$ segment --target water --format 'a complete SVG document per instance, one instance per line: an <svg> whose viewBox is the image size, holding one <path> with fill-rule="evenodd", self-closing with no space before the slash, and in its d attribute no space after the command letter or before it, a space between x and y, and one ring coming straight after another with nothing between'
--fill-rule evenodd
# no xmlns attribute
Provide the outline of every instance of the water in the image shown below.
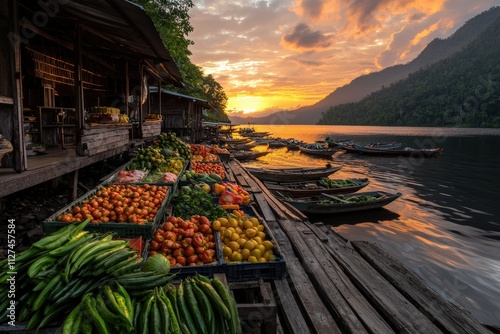
<svg viewBox="0 0 500 334"><path fill-rule="evenodd" d="M255 167L323 166L328 162L344 166L331 178L368 177L371 183L362 191L381 190L403 193L401 198L381 209L356 213L348 213L320 219L331 225L333 229L350 240L364 240L378 243L392 255L418 274L431 287L447 299L470 312L484 324L500 326L500 207L500 129L417 128L399 127L322 126L294 125L255 125L255 130L272 132L273 136L285 138L291 137L309 142L329 137L335 139L353 139L358 143L389 141L400 141L404 146L419 147L444 147L443 154L435 158L370 156L338 152L330 160L308 156L295 151L287 152L286 148L270 149L273 153L244 165ZM265 146L258 146L254 150L265 150ZM311 221L319 220L311 216Z"/></svg>

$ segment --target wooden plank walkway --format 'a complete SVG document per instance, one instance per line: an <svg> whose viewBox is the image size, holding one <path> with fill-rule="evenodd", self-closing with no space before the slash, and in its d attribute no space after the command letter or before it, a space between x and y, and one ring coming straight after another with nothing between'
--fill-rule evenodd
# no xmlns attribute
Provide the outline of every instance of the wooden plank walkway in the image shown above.
<svg viewBox="0 0 500 334"><path fill-rule="evenodd" d="M227 163L230 179L237 182L250 193L260 214L267 222L273 233L287 263L287 273L285 279L272 282L274 297L278 306L281 326L285 333L458 333L493 333L469 313L450 303L428 287L420 278L391 256L379 246L368 242L349 242L323 224L313 224L300 212L280 202L266 189L262 183L247 172L238 161L232 160Z"/></svg>

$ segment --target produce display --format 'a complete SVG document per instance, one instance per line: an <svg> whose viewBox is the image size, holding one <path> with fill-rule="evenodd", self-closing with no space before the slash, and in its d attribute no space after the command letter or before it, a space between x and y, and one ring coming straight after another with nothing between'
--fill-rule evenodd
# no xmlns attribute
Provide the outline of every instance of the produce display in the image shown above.
<svg viewBox="0 0 500 334"><path fill-rule="evenodd" d="M177 217L170 216L155 233L150 243L150 249L149 256L153 256L159 254L163 255L169 262L169 267L186 266L193 266L213 263L217 261L215 238L211 226L210 220L204 216L194 215L187 220Z"/></svg>
<svg viewBox="0 0 500 334"><path fill-rule="evenodd" d="M210 194L202 189L193 189L188 186L182 186L178 192L174 194L172 199L173 209L173 215L177 217L181 217L184 219L188 219L194 215L199 215L206 216L209 220L213 220L227 213L222 207L215 204Z"/></svg>
<svg viewBox="0 0 500 334"><path fill-rule="evenodd" d="M211 148L210 152L216 154L225 154L229 155L231 153L225 148L221 148L217 145L215 145Z"/></svg>
<svg viewBox="0 0 500 334"><path fill-rule="evenodd" d="M263 263L276 260L273 252L274 246L273 242L268 238L265 232L265 226L255 217L247 217L242 211L233 211L234 213L226 216L222 216L212 222L212 230L221 232L220 233L223 244L223 253L224 259L227 263L238 262L242 262Z"/></svg>
<svg viewBox="0 0 500 334"><path fill-rule="evenodd" d="M137 150L137 154L128 167L129 170L140 169L146 169L151 170L163 166L167 164L167 159L164 152L159 148L150 146L146 148Z"/></svg>
<svg viewBox="0 0 500 334"><path fill-rule="evenodd" d="M202 145L191 144L190 146L191 154L191 161L202 162L218 162L219 158L216 154L210 153L211 149L209 147Z"/></svg>
<svg viewBox="0 0 500 334"><path fill-rule="evenodd" d="M73 207L71 211L58 217L58 221L65 222L80 222L86 219L90 219L92 223L123 222L142 224L152 221L160 208L169 190L168 186L159 186L146 184L140 185L130 185L114 184L100 188L94 196Z"/></svg>
<svg viewBox="0 0 500 334"><path fill-rule="evenodd" d="M174 152L176 152L182 157L188 161L191 157L191 152L189 146L185 143L173 133L162 133L158 138L157 144L155 145L161 149L168 149Z"/></svg>
<svg viewBox="0 0 500 334"><path fill-rule="evenodd" d="M320 183L328 188L340 188L357 186L358 184L352 180L351 179L339 180L335 180L324 177L320 179Z"/></svg>
<svg viewBox="0 0 500 334"><path fill-rule="evenodd" d="M181 180L184 181L192 181L190 180L204 182L208 183L221 182L222 182L222 178L217 174L198 173L195 171L191 169L192 170L185 170L181 176Z"/></svg>
<svg viewBox="0 0 500 334"><path fill-rule="evenodd" d="M140 181L145 177L147 173L146 172L142 170L138 170L134 169L135 170L123 170L118 172L117 177L113 182L116 183L135 183Z"/></svg>
<svg viewBox="0 0 500 334"><path fill-rule="evenodd" d="M146 177L142 179L142 182L149 183L175 183L177 179L177 174L170 172L162 172L161 170L157 169L152 171L146 176Z"/></svg>
<svg viewBox="0 0 500 334"><path fill-rule="evenodd" d="M145 118L146 121L161 121L163 118L161 114L147 114Z"/></svg>
<svg viewBox="0 0 500 334"><path fill-rule="evenodd" d="M180 333L188 329L192 333L214 333L218 331L226 333L241 333L236 303L229 290L217 279L198 275L181 281L177 287L172 284L175 275L170 274L169 262L161 255L153 256L144 261L126 240L113 240L110 234L91 233L83 230L90 220L77 224L67 225L55 233L41 239L29 249L16 255L15 267L10 269L8 260L1 261L2 277L0 300L9 302L7 283L12 271L16 271L16 322L26 322L26 330L39 330L57 324L63 334L84 333ZM8 310L5 304L0 313L0 324L8 321Z"/></svg>
<svg viewBox="0 0 500 334"><path fill-rule="evenodd" d="M205 173L210 174L214 174L219 175L222 179L226 178L226 173L224 167L222 163L205 163L191 161L191 169L195 171L196 173L200 174Z"/></svg>
<svg viewBox="0 0 500 334"><path fill-rule="evenodd" d="M244 190L241 186L233 183L225 182L220 183L216 183L214 186L214 191L215 195L219 196L218 203L225 208L231 208L231 205L249 204L251 200L248 192Z"/></svg>

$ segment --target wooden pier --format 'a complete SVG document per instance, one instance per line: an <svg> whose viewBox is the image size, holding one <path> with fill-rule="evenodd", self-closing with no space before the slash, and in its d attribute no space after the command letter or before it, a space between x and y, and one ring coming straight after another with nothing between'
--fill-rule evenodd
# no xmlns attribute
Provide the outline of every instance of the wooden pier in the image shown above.
<svg viewBox="0 0 500 334"><path fill-rule="evenodd" d="M430 288L414 273L406 268L379 246L368 242L351 242L344 239L324 224L311 224L306 217L292 208L280 202L266 189L262 183L246 171L237 160L228 162L230 180L236 181L251 193L261 216L265 219L277 240L287 264L286 279L271 281L274 299L276 303L279 315L276 333L384 333L493 333L490 329L483 325L468 312L447 301Z"/></svg>

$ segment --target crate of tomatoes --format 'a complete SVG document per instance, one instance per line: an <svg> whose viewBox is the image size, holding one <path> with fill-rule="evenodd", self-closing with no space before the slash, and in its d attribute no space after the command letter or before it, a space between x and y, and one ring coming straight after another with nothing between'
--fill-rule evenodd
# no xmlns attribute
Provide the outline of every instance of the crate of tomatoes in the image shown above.
<svg viewBox="0 0 500 334"><path fill-rule="evenodd" d="M158 225L165 219L166 206L170 200L170 194L172 190L169 186L160 186L147 184L135 185L109 184L97 187L47 218L43 223L44 232L48 234L53 232L70 223L77 223L89 218L92 222L86 226L86 230L98 232L115 232L119 237L130 238L141 236L147 239L151 238Z"/></svg>
<svg viewBox="0 0 500 334"><path fill-rule="evenodd" d="M222 261L221 244L219 234L212 229L211 222L207 217L199 215L194 215L187 219L171 216L156 230L148 245L146 258L155 254L163 254L170 262L170 269L172 273L177 273L177 277L181 278L198 273L207 276L213 276L213 274L222 272L221 261Z"/></svg>

